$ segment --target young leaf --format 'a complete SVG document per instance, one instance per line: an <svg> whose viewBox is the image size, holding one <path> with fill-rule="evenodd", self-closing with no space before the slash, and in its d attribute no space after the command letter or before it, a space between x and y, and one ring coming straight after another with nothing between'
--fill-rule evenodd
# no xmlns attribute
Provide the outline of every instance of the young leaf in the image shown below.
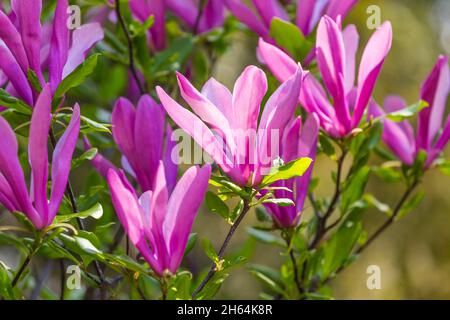
<svg viewBox="0 0 450 320"><path fill-rule="evenodd" d="M270 198L264 200L263 203L270 203L275 204L279 206L295 206L295 202L288 198Z"/></svg>
<svg viewBox="0 0 450 320"><path fill-rule="evenodd" d="M210 191L208 191L205 198L206 204L208 208L211 212L219 214L222 218L228 219L229 215L229 209L227 205L214 193Z"/></svg>
<svg viewBox="0 0 450 320"><path fill-rule="evenodd" d="M286 180L295 177L302 176L311 164L312 160L311 158L303 157L304 158L299 158L281 166L272 168L270 174L264 177L260 187L266 186L280 180Z"/></svg>
<svg viewBox="0 0 450 320"><path fill-rule="evenodd" d="M38 78L36 74L32 69L28 69L27 76L29 82L30 82L36 92L37 91L39 94L42 90L42 87Z"/></svg>
<svg viewBox="0 0 450 320"><path fill-rule="evenodd" d="M271 245L282 247L286 247L286 245L285 241L281 238L271 233L260 230L258 230L254 228L248 228L247 231L251 237L263 243L265 243Z"/></svg>
<svg viewBox="0 0 450 320"><path fill-rule="evenodd" d="M68 91L72 88L76 87L82 84L86 79L94 70L97 64L98 57L102 54L97 53L90 56L80 65L71 73L65 78L61 82L58 86L54 94L54 98L60 98Z"/></svg>
<svg viewBox="0 0 450 320"><path fill-rule="evenodd" d="M204 238L203 238L201 243L202 245L202 247L206 255L215 263L219 263L219 258L213 246L209 240L210 239Z"/></svg>
<svg viewBox="0 0 450 320"><path fill-rule="evenodd" d="M60 223L70 221L71 219L78 218L84 219L88 217L91 217L98 220L102 217L103 213L103 208L101 204L100 203L96 203L95 205L88 209L77 213L75 213L64 215L57 215L55 218L55 223Z"/></svg>
<svg viewBox="0 0 450 320"><path fill-rule="evenodd" d="M291 23L275 17L271 20L270 27L270 34L271 38L275 39L276 43L280 46L287 50L293 57L300 61L304 59L313 47L312 43L306 39L301 30L295 25Z"/></svg>
<svg viewBox="0 0 450 320"><path fill-rule="evenodd" d="M390 113L386 115L386 118L393 121L398 122L402 121L415 115L423 109L429 106L429 104L425 101L422 100L412 105L400 110Z"/></svg>
<svg viewBox="0 0 450 320"><path fill-rule="evenodd" d="M2 88L0 88L0 105L6 107L24 115L31 116L32 112L32 107L27 104L21 100L11 95L5 90Z"/></svg>

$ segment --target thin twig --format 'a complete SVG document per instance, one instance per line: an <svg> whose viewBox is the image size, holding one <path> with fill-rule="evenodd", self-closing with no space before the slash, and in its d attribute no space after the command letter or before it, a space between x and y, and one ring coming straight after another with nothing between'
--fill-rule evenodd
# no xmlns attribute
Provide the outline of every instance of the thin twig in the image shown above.
<svg viewBox="0 0 450 320"><path fill-rule="evenodd" d="M27 255L21 266L13 279L11 283L11 287L14 288L17 284L21 277L23 273L26 269L29 264L30 264L32 256L34 255L34 250Z"/></svg>
<svg viewBox="0 0 450 320"><path fill-rule="evenodd" d="M133 43L132 38L126 25L126 23L121 11L120 0L115 0L115 11L120 25L125 35L128 47L129 63L129 68L138 87L141 94L145 94L145 89L139 78L135 65L134 58L134 47Z"/></svg>
<svg viewBox="0 0 450 320"><path fill-rule="evenodd" d="M248 212L250 208L249 204L249 200L244 199L244 203L242 211L233 224L230 229L218 253L218 257L219 261L222 260L224 254L230 242L233 235L245 216ZM193 299L201 292L208 282L209 282L216 272L216 265L217 264L213 263L210 268L209 272L200 284L194 291L192 295Z"/></svg>
<svg viewBox="0 0 450 320"><path fill-rule="evenodd" d="M318 216L318 220L317 229L316 233L313 239L308 248L313 250L319 243L324 236L327 230L328 230L326 225L328 219L332 214L336 208L339 199L341 194L341 183L344 160L348 152L346 149L343 149L341 155L338 160L337 165L337 170L335 191L329 206L327 210L323 216Z"/></svg>
<svg viewBox="0 0 450 320"><path fill-rule="evenodd" d="M402 196L399 201L392 214L385 222L381 227L376 230L372 236L368 238L366 242L358 248L354 253L359 254L364 250L377 238L394 222L402 208L405 203L411 194L419 184L419 181L416 180L407 188Z"/></svg>
<svg viewBox="0 0 450 320"><path fill-rule="evenodd" d="M209 0L200 0L198 4L198 10L196 18L193 29L193 33L194 35L198 33L198 31L203 13L205 7L208 1Z"/></svg>

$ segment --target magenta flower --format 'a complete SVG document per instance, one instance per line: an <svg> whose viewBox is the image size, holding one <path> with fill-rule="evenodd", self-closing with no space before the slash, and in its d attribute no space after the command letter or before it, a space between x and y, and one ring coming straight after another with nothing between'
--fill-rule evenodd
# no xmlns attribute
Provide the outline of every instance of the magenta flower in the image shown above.
<svg viewBox="0 0 450 320"><path fill-rule="evenodd" d="M74 106L73 114L69 125L58 142L53 153L51 174L52 178L50 200L47 196L48 164L48 155L47 144L51 121L51 91L49 85L45 85L34 107L31 121L28 151L31 170L30 192L28 192L24 174L18 158L18 145L14 132L5 119L0 116L1 145L0 150L0 201L9 212L18 211L23 213L32 221L36 228L41 229L51 224L57 212L65 190L70 170L72 157L77 141L80 125L80 113L78 105Z"/></svg>
<svg viewBox="0 0 450 320"><path fill-rule="evenodd" d="M165 18L166 11L171 11L185 23L189 29L198 33L202 33L222 25L224 20L224 12L222 0L209 0L206 4L199 21L197 23L199 0L130 0L130 6L131 12L139 21L144 22L152 15L154 16L154 24L149 31L149 39L152 48L157 51L165 49L166 45Z"/></svg>
<svg viewBox="0 0 450 320"><path fill-rule="evenodd" d="M309 182L310 182L313 169L312 164L302 176L279 181L271 185L273 187L285 187L293 192L283 189L276 189L274 192L274 198L284 198L291 199L295 204L295 206L280 206L270 203L263 204L273 217L275 222L279 227L284 228L294 227L298 224L303 208L308 191ZM307 157L314 160L316 155L317 143L319 124L318 118L315 114L311 114L306 121L302 129L302 122L300 117L296 118L290 125L286 131L282 145L282 159L288 162L301 157Z"/></svg>
<svg viewBox="0 0 450 320"><path fill-rule="evenodd" d="M163 165L161 161L156 176L155 190L146 192L139 198L134 190L127 180L123 172L109 171L107 180L111 191L112 201L118 216L130 240L146 260L157 275L161 276L168 271L174 275L181 263L192 226L198 210L202 202L207 189L212 167L206 164L203 168L192 167L186 171L177 184L169 197Z"/></svg>
<svg viewBox="0 0 450 320"><path fill-rule="evenodd" d="M251 0L255 10L247 6L243 0L222 0L235 17L260 36L267 40L269 39L270 27L271 20L276 17L286 21L290 20L289 16L281 4L276 0ZM358 0L299 0L297 6L297 11L296 24L306 37L314 30L321 16L325 14L335 20L340 16L344 18L355 4Z"/></svg>
<svg viewBox="0 0 450 320"><path fill-rule="evenodd" d="M12 1L12 14L8 15L1 11L0 12L0 68L9 81L8 91L21 98L30 105L34 104L36 96L27 78L28 69L34 70L42 85L46 83L42 72L48 68L50 85L53 93L55 91L59 83L79 65L83 62L87 53L92 46L103 38L103 31L98 23L85 24L71 32L67 26L68 15L67 11L68 5L68 0L58 0L50 33L41 27L40 19L42 4L41 0L17 1Z"/></svg>
<svg viewBox="0 0 450 320"><path fill-rule="evenodd" d="M128 99L124 98L119 98L115 104L112 115L112 129L113 137L123 155L122 158L122 166L129 174L135 178L142 191L153 190L156 176L160 160L162 160L164 165L166 178L169 192L171 192L176 182L178 167L175 159L172 159L172 154L175 144L170 138L172 131L171 127L165 121L165 112L161 105L157 104L149 95L143 95L140 99L136 109ZM91 162L100 174L106 177L109 169L116 167L101 155L97 154ZM89 149L91 146L85 138L85 148ZM164 136L168 137L164 144Z"/></svg>
<svg viewBox="0 0 450 320"><path fill-rule="evenodd" d="M427 102L429 106L419 112L419 116L416 137L414 137L414 129L408 121L395 122L388 119L383 119L384 128L382 139L386 144L404 164L409 165L413 164L419 151L423 150L428 154L426 166L429 167L445 147L450 138L450 115L449 115L441 132L447 97L450 91L450 72L447 56L440 56L428 77L422 85L420 95L422 100ZM386 97L382 108L389 113L397 111L406 107L406 103L402 98L395 96ZM369 114L374 117L380 117L385 115L384 111L372 100L369 109Z"/></svg>
<svg viewBox="0 0 450 320"><path fill-rule="evenodd" d="M286 126L292 118L297 104L302 75L302 71L299 66L294 75L281 85L267 101L258 125L258 118L262 101L267 89L267 80L263 71L256 67L251 66L246 68L236 82L232 93L224 86L212 78L204 86L201 93L195 89L189 81L181 74L177 74L180 91L183 98L190 106L195 113L190 112L175 101L160 87L156 89L162 104L173 121L190 135L211 157L234 182L242 186L250 185L255 187L261 182L263 175L267 174L273 162L279 155L276 149L279 145L279 140Z"/></svg>
<svg viewBox="0 0 450 320"><path fill-rule="evenodd" d="M371 95L382 66L391 46L392 36L391 24L386 22L376 30L368 42L364 50L359 67L358 80L355 87L355 58L358 46L359 36L355 27L351 24L342 32L338 24L326 16L321 19L317 32L316 54L318 66L325 86L332 100L331 104L325 91L311 73L305 76L300 97L300 103L308 112L317 114L322 128L331 135L338 138L348 135L354 128L358 127ZM265 42L261 38L258 50L259 54L279 81L283 81L294 72L295 62L286 54L277 48Z"/></svg>

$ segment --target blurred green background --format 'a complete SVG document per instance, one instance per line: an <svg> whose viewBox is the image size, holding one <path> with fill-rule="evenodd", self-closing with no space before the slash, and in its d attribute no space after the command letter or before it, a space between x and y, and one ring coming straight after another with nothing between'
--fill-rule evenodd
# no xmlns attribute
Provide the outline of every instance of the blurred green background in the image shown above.
<svg viewBox="0 0 450 320"><path fill-rule="evenodd" d="M439 172L431 171L426 174L421 189L426 191L426 195L420 206L416 210L394 225L368 248L353 264L332 281L334 297L338 299L450 299L450 177L444 176ZM392 47L376 86L375 98L381 103L386 94L398 94L404 97L409 104L419 100L419 88L433 66L439 54L450 54L450 0L386 0L384 1L360 1L349 15L344 24L355 23L361 36L359 56L372 31L366 27L366 21L369 15L366 11L369 5L378 5L381 10L381 21L390 20L394 31ZM235 35L235 40L226 55L216 65L214 76L230 87L245 65L258 63L255 56L256 37L243 32ZM236 269L225 283L220 297L233 299L244 298L256 298L261 288L257 280L244 269ZM202 236L208 236L218 247L228 228L219 218L207 212L201 212L195 228ZM372 175L368 189L385 203L394 204L404 190L400 184L388 184ZM322 156L316 163L314 175L321 178L318 195L330 196L333 187L330 174L336 165ZM280 258L280 252L258 243L250 261L276 266ZM240 250L245 245L249 245L248 237L243 229L256 223L255 215L249 215L233 241L231 249ZM369 265L378 265L381 269L381 290L369 290L366 285L367 276L366 270ZM366 215L365 227L369 234L383 222L385 218L382 213L372 210ZM189 259L201 265L209 263L199 247ZM311 207L308 202L305 206L304 218L311 214ZM450 103L448 98L447 108Z"/></svg>

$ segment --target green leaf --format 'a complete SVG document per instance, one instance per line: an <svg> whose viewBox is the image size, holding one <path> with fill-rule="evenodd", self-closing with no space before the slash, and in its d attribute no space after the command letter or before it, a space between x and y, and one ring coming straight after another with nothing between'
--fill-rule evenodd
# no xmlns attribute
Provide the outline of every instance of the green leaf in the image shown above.
<svg viewBox="0 0 450 320"><path fill-rule="evenodd" d="M282 294L284 293L283 287L283 283L280 275L278 271L272 268L262 265L252 264L247 267L251 274L252 274L264 285L269 289L277 293Z"/></svg>
<svg viewBox="0 0 450 320"><path fill-rule="evenodd" d="M437 168L444 174L448 176L450 176L450 162L449 160L439 159L437 162Z"/></svg>
<svg viewBox="0 0 450 320"><path fill-rule="evenodd" d="M404 217L418 207L422 201L425 195L426 194L422 191L414 195L411 199L407 201L403 207L400 210L396 218L396 220L398 220Z"/></svg>
<svg viewBox="0 0 450 320"><path fill-rule="evenodd" d="M82 115L81 114L80 119L80 120L83 125L84 126L80 129L83 133L98 132L102 132L111 133L110 128L109 130L110 125L97 122ZM83 127L85 126L86 128Z"/></svg>
<svg viewBox="0 0 450 320"><path fill-rule="evenodd" d="M129 30L132 37L136 37L145 35L148 30L153 26L154 22L154 17L155 16L151 15L142 23L138 22L140 21L133 20L129 27Z"/></svg>
<svg viewBox="0 0 450 320"><path fill-rule="evenodd" d="M301 30L295 25L287 21L275 17L271 20L270 27L270 37L274 39L278 45L282 47L288 51L296 60L300 61L304 59L313 47L312 43L306 39Z"/></svg>
<svg viewBox="0 0 450 320"><path fill-rule="evenodd" d="M88 209L77 213L75 213L64 215L57 215L55 218L55 223L61 223L70 221L71 219L78 218L84 219L88 217L91 217L98 220L102 217L103 213L103 208L101 204L100 203L96 203L95 205Z"/></svg>
<svg viewBox="0 0 450 320"><path fill-rule="evenodd" d="M386 166L383 166L379 167L372 167L372 172L373 172L379 177L385 181L388 182L396 182L401 180L402 179L402 175L400 171L399 170L395 170L395 168Z"/></svg>
<svg viewBox="0 0 450 320"><path fill-rule="evenodd" d="M286 243L285 242L282 238L271 233L253 228L248 228L247 231L251 237L263 243L284 248L286 247Z"/></svg>
<svg viewBox="0 0 450 320"><path fill-rule="evenodd" d="M370 194L365 194L363 197L363 198L370 206L374 207L380 211L380 212L385 213L389 218L392 214L392 209L386 204L379 201L374 195Z"/></svg>
<svg viewBox="0 0 450 320"><path fill-rule="evenodd" d="M65 78L61 82L58 86L54 94L54 98L59 98L61 97L72 88L76 87L80 85L85 81L88 76L92 74L97 64L98 57L102 54L97 53L90 56L80 65Z"/></svg>
<svg viewBox="0 0 450 320"><path fill-rule="evenodd" d="M423 109L429 106L429 104L425 101L422 100L412 105L400 110L390 113L386 115L386 118L393 121L398 122L402 121L406 119L414 116L418 113Z"/></svg>
<svg viewBox="0 0 450 320"><path fill-rule="evenodd" d="M72 167L71 165L72 170L80 166L83 162L87 160L91 160L97 155L98 151L98 149L96 148L91 148L83 153L81 156L72 160Z"/></svg>
<svg viewBox="0 0 450 320"><path fill-rule="evenodd" d="M220 260L211 242L207 238L203 238L201 243L202 245L202 247L206 255L215 263L219 263L219 259Z"/></svg>
<svg viewBox="0 0 450 320"><path fill-rule="evenodd" d="M255 210L258 221L265 222L272 221L272 217L271 216L263 206L257 206Z"/></svg>
<svg viewBox="0 0 450 320"><path fill-rule="evenodd" d="M275 204L279 206L295 206L295 202L288 198L270 198L264 200L263 203L270 203Z"/></svg>
<svg viewBox="0 0 450 320"><path fill-rule="evenodd" d="M32 112L32 107L27 104L21 100L11 95L5 90L2 88L0 88L0 105L11 109L21 114L28 115L26 116L31 116Z"/></svg>
<svg viewBox="0 0 450 320"><path fill-rule="evenodd" d="M101 256L103 257L105 262L113 266L125 268L133 271L145 274L149 272L146 268L129 257L125 255L110 254L104 253Z"/></svg>
<svg viewBox="0 0 450 320"><path fill-rule="evenodd" d="M196 243L198 238L198 234L196 233L190 233L186 247L184 254L185 257L191 250L192 250Z"/></svg>
<svg viewBox="0 0 450 320"><path fill-rule="evenodd" d="M206 194L206 204L208 208L211 212L219 214L222 218L228 219L229 217L229 209L227 205L223 202L221 198L214 193L210 191L209 190Z"/></svg>
<svg viewBox="0 0 450 320"><path fill-rule="evenodd" d="M32 69L28 69L27 74L28 81L30 82L35 91L37 91L39 94L42 90L42 87L38 78L36 74Z"/></svg>
<svg viewBox="0 0 450 320"><path fill-rule="evenodd" d="M362 196L364 192L365 187L369 179L370 167L364 167L353 175L346 185L345 190L342 195L341 206L341 213L344 214L349 207L355 202L359 200Z"/></svg>
<svg viewBox="0 0 450 320"><path fill-rule="evenodd" d="M280 180L286 180L295 177L302 176L309 167L312 161L311 158L304 157L291 161L284 165L277 167L272 168L270 174L264 177L260 187L266 186Z"/></svg>
<svg viewBox="0 0 450 320"><path fill-rule="evenodd" d="M11 285L11 281L9 274L11 273L11 269L5 264L1 261L0 262L0 297L1 297L5 299L12 299L16 298L14 296L13 289Z"/></svg>

